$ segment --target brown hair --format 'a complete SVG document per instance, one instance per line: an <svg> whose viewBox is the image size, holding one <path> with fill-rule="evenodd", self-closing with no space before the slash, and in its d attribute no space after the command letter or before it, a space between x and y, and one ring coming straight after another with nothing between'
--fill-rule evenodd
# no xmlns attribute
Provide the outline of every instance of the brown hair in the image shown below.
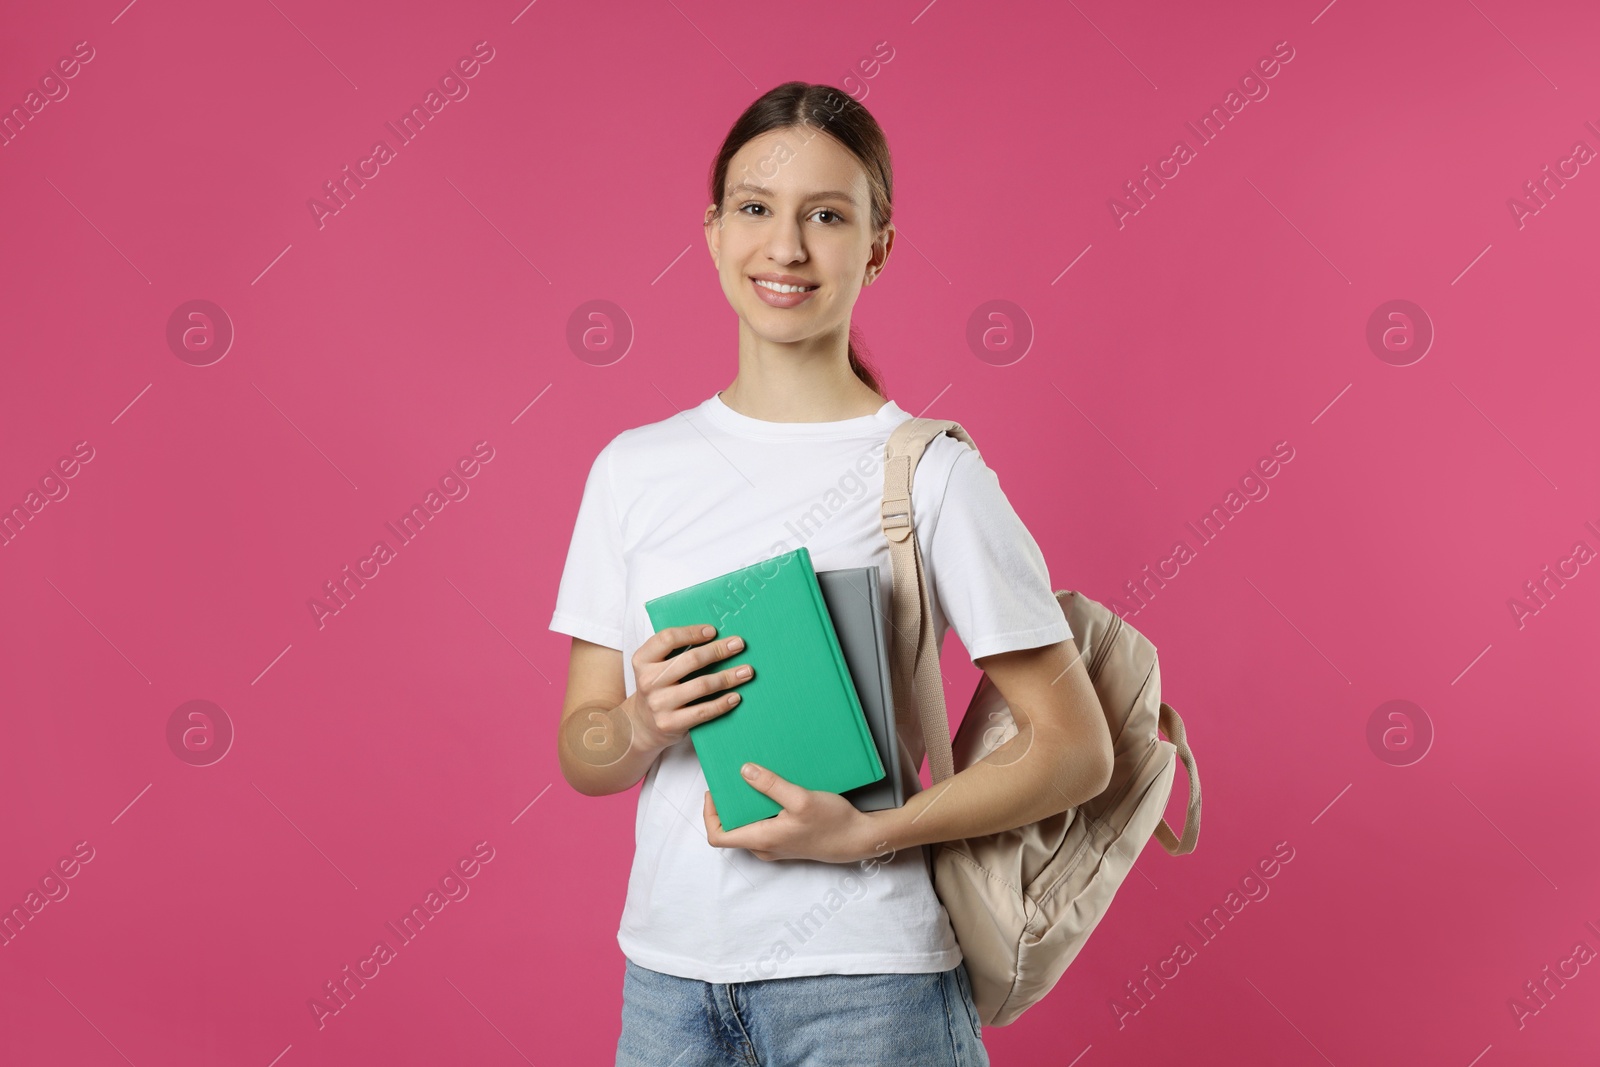
<svg viewBox="0 0 1600 1067"><path fill-rule="evenodd" d="M721 218L728 167L733 156L750 140L775 128L812 127L828 134L858 158L865 171L870 189L871 219L874 230L880 230L891 220L893 179L890 152L884 132L869 111L856 100L834 87L791 80L770 90L749 105L732 126L717 155L710 174L710 200L715 206L711 221ZM880 396L884 393L873 367L862 358L859 333L852 323L847 347L850 369Z"/></svg>

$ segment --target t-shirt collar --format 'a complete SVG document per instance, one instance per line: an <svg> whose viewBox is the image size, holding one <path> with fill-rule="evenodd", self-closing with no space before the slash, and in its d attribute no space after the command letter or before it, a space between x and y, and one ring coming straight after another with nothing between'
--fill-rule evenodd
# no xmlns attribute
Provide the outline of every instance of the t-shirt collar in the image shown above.
<svg viewBox="0 0 1600 1067"><path fill-rule="evenodd" d="M714 394L697 408L709 422L730 433L745 437L767 439L827 439L869 436L893 427L908 416L893 400L886 400L876 413L842 420L819 422L776 422L756 419L735 411L723 402L718 392Z"/></svg>

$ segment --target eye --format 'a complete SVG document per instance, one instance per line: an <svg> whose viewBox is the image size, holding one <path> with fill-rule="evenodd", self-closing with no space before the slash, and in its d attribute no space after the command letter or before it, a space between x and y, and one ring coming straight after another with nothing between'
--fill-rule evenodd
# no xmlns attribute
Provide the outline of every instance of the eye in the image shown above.
<svg viewBox="0 0 1600 1067"><path fill-rule="evenodd" d="M831 216L831 220L824 223L826 225L838 225L846 221L841 213L827 208L814 211L812 217L823 215ZM742 204L736 209L737 213L743 213L753 217L746 209L755 208L759 211L766 211L765 205L756 201L749 201Z"/></svg>

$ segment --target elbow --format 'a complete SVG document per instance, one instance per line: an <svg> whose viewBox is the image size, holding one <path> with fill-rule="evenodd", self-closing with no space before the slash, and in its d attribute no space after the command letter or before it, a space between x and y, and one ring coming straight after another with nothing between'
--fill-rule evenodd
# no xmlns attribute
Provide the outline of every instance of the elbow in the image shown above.
<svg viewBox="0 0 1600 1067"><path fill-rule="evenodd" d="M573 776L568 767L564 756L558 756L558 764L562 779L566 782L569 787L581 794L588 795L578 781Z"/></svg>
<svg viewBox="0 0 1600 1067"><path fill-rule="evenodd" d="M1097 734L1098 745L1096 749L1097 757L1093 766L1094 796L1098 796L1109 787L1115 768L1115 751L1109 729L1103 728Z"/></svg>
<svg viewBox="0 0 1600 1067"><path fill-rule="evenodd" d="M596 781L593 774L574 773L568 766L566 761L563 757L560 761L560 769L563 778L574 791L581 795L591 797L599 797L608 795L612 792L619 791L608 787L610 783Z"/></svg>
<svg viewBox="0 0 1600 1067"><path fill-rule="evenodd" d="M1079 746L1074 753L1077 763L1077 779L1080 785L1072 806L1079 806L1101 795L1109 786L1113 776L1115 765L1114 751L1108 735L1102 737L1102 743Z"/></svg>
<svg viewBox="0 0 1600 1067"><path fill-rule="evenodd" d="M1103 794L1109 786L1114 773L1114 754L1108 740L1104 746L1080 742L1072 743L1064 742L1053 763L1052 782L1040 791L1055 797L1055 802L1051 814L1082 806Z"/></svg>
<svg viewBox="0 0 1600 1067"><path fill-rule="evenodd" d="M574 791L583 796L598 798L626 792L644 776L640 773L630 778L618 761L603 767L596 766L577 760L569 762L565 755L559 758L560 771L563 778Z"/></svg>
<svg viewBox="0 0 1600 1067"><path fill-rule="evenodd" d="M1094 783L1092 796L1099 796L1109 787L1113 774L1115 765L1114 754L1108 745L1105 750L1102 758L1096 763L1093 778Z"/></svg>
<svg viewBox="0 0 1600 1067"><path fill-rule="evenodd" d="M598 790L592 774L584 774L585 766L581 763L575 763L569 760L569 754L559 738L557 752L559 770L564 781L576 792L582 795L591 797L605 795L603 791Z"/></svg>
<svg viewBox="0 0 1600 1067"><path fill-rule="evenodd" d="M580 780L574 778L563 765L561 769L563 778L569 787L580 795L589 796L593 796L597 795L585 787Z"/></svg>
<svg viewBox="0 0 1600 1067"><path fill-rule="evenodd" d="M588 797L603 797L623 790L610 788L598 784L586 785L580 780L576 780L563 774L569 785L576 793Z"/></svg>

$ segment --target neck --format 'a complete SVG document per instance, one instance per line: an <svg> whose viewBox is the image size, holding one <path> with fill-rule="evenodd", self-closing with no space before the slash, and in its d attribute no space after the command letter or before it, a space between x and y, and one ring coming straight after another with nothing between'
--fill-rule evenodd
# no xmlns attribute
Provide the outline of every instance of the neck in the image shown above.
<svg viewBox="0 0 1600 1067"><path fill-rule="evenodd" d="M789 343L775 343L754 335L741 323L739 370L733 381L719 393L722 402L739 414L764 421L783 422L828 422L875 414L887 401L854 373L849 366L846 335Z"/></svg>

